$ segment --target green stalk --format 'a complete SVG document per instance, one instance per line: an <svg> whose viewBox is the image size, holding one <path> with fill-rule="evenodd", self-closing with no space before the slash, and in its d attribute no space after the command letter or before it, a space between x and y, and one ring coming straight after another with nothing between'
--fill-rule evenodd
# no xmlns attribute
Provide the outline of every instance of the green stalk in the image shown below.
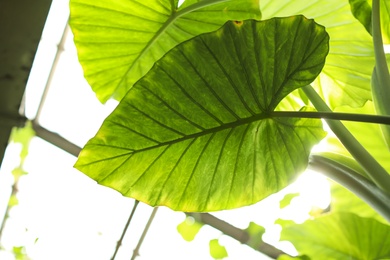
<svg viewBox="0 0 390 260"><path fill-rule="evenodd" d="M273 111L268 114L272 117L278 117L301 118L308 118L327 119L340 120L357 122L372 123L390 125L390 116L371 115L367 114L349 113L328 112L308 111Z"/></svg>
<svg viewBox="0 0 390 260"><path fill-rule="evenodd" d="M386 193L381 190L373 183L367 179L357 172L350 168L331 159L316 155L310 157L309 167L314 170L320 172L329 178L339 183L352 192L368 204L389 222L390 222L390 196Z"/></svg>
<svg viewBox="0 0 390 260"><path fill-rule="evenodd" d="M389 101L390 95L390 76L388 68L385 54L383 46L383 42L382 38L380 20L380 7L379 0L372 0L372 32L376 65L373 72L372 77L371 83L372 89L372 95L375 108L377 114L382 115L390 115L390 105ZM386 143L390 150L390 127L388 126L381 125L381 129Z"/></svg>
<svg viewBox="0 0 390 260"><path fill-rule="evenodd" d="M348 130L340 121L325 119L330 128L335 134L344 146L355 159L362 167L374 183L380 188L384 191L390 194L390 177L386 170L375 160L372 156ZM327 105L312 87L311 85L304 86L302 89L308 97L316 109L321 112L332 112L330 108Z"/></svg>

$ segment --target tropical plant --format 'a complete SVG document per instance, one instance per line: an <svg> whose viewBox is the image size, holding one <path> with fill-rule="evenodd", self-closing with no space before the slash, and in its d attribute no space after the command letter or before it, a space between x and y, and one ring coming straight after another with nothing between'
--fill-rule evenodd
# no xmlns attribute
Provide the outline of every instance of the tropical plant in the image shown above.
<svg viewBox="0 0 390 260"><path fill-rule="evenodd" d="M239 207L255 203L286 187L308 166L321 172L357 195L359 199L336 185L333 189L333 200L330 212L299 225L284 226L281 239L292 241L303 258L327 259L382 259L390 257L390 191L389 116L390 78L383 48L382 35L386 40L390 37L389 23L390 7L388 1L344 0L276 0L187 0L179 6L178 0L131 1L127 0L71 0L71 26L85 76L101 103L113 97L121 102L107 118L96 135L82 149L75 167L99 183L112 188L127 196L154 206L164 205L176 210L188 212L205 212ZM322 118L329 127L328 134L323 130ZM313 152L312 147L322 141L319 151ZM369 210L360 199L377 211Z"/></svg>

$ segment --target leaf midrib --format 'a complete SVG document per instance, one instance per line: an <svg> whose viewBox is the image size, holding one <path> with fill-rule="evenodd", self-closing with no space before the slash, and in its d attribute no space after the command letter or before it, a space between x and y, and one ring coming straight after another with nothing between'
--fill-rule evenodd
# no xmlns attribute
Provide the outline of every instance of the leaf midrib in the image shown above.
<svg viewBox="0 0 390 260"><path fill-rule="evenodd" d="M230 0L205 0L201 2L198 2L179 11L177 11L172 8L171 15L157 32L134 60L117 85L115 89L114 93L118 90L125 79L130 72L134 67L142 58L149 50L158 40L163 34L176 20L182 16L187 14L212 5L232 1Z"/></svg>
<svg viewBox="0 0 390 260"><path fill-rule="evenodd" d="M183 141L203 136L214 133L223 131L224 130L237 127L243 125L253 123L253 122L263 120L268 118L272 118L269 114L263 113L262 113L246 118L245 118L228 123L213 128L207 129L204 131L202 131L184 136L177 139L172 140L159 143L157 145L151 146L136 150L135 150L130 154L134 154L169 145L182 142Z"/></svg>

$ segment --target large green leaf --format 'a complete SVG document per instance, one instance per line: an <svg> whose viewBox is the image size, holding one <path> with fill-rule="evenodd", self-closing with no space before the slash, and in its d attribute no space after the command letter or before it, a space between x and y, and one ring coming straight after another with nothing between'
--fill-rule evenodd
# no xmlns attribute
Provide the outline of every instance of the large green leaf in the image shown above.
<svg viewBox="0 0 390 260"><path fill-rule="evenodd" d="M372 0L348 0L351 6L351 10L354 16L363 24L367 31L371 34L372 32L371 24L372 18L371 20L372 12L371 6L372 4ZM381 27L382 35L384 43L390 43L390 2L387 0L380 0L380 9Z"/></svg>
<svg viewBox="0 0 390 260"><path fill-rule="evenodd" d="M78 53L79 60L84 70L85 76L100 101L104 102L113 96L119 100L124 96L128 89L150 69L154 63L159 59L169 50L178 44L199 34L216 30L228 20L261 19L258 0L188 0L178 8L177 1L167 0L150 0L146 1L134 0L70 0L71 17L70 23Z"/></svg>
<svg viewBox="0 0 390 260"><path fill-rule="evenodd" d="M307 255L311 258L320 260L324 259L328 260L353 259L364 259L368 260L377 259L382 259L390 257L390 226L384 224L373 219L360 217L351 213L333 213L313 220L309 220L302 224L298 225L290 226L282 230L281 239L292 241L299 253Z"/></svg>
<svg viewBox="0 0 390 260"><path fill-rule="evenodd" d="M371 99L370 82L372 70L375 61L371 37L364 28L352 15L348 1L332 0L280 0L276 1L272 0L260 0L263 19L278 16L286 16L302 14L309 18L313 18L320 24L325 26L330 36L330 50L324 68L322 72L313 85L332 108L346 105L354 107L361 107L366 101Z"/></svg>
<svg viewBox="0 0 390 260"><path fill-rule="evenodd" d="M176 47L155 64L148 74L135 84L115 110L105 121L96 136L87 143L80 155L76 167L100 183L118 190L123 194L153 205L165 205L177 210L188 211L207 211L233 208L254 203L285 186L306 168L311 147L324 136L320 120L292 118L271 118L269 114L288 93L313 81L321 70L328 50L328 36L323 27L301 16L281 18L260 22L249 20L242 22L229 22L218 31L196 37Z"/></svg>

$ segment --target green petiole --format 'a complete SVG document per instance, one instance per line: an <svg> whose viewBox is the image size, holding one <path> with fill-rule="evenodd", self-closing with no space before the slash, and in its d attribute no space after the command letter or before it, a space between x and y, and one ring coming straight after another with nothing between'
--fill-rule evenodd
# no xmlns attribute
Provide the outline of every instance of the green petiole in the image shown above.
<svg viewBox="0 0 390 260"><path fill-rule="evenodd" d="M355 159L362 167L374 183L381 189L389 194L390 194L390 176L387 172L372 156L348 130L340 121L325 119L328 125L344 146ZM305 93L316 109L321 112L332 112L330 108L327 105L312 87L311 85L306 85L302 89Z"/></svg>

